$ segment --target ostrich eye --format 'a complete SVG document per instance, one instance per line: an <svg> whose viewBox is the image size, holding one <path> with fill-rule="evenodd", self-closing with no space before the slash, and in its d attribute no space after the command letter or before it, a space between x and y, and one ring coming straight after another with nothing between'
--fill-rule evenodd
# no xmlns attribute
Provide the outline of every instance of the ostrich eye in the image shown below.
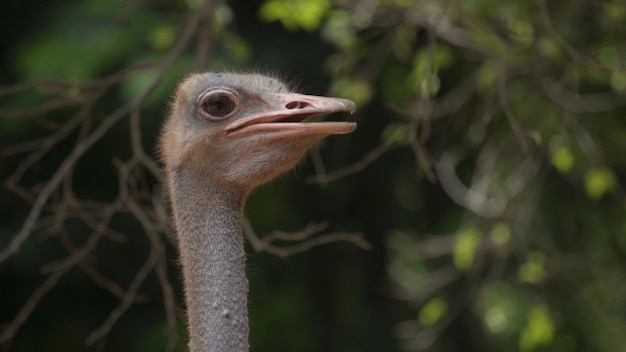
<svg viewBox="0 0 626 352"><path fill-rule="evenodd" d="M233 114L238 108L238 99L233 93L223 90L216 90L208 92L201 97L201 106L202 110L207 117L215 119L220 119L225 118Z"/></svg>

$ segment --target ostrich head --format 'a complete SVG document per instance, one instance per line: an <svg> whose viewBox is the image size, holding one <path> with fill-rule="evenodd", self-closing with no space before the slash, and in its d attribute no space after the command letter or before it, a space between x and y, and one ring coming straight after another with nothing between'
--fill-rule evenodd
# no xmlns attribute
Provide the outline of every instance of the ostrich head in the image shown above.
<svg viewBox="0 0 626 352"><path fill-rule="evenodd" d="M164 127L160 145L161 157L170 173L185 170L198 173L220 184L229 184L251 189L292 168L311 146L328 135L349 133L357 127L354 122L304 122L308 117L342 111L353 112L356 106L351 100L298 94L290 91L285 84L271 77L255 74L205 73L190 76L180 84L177 90L170 115Z"/></svg>

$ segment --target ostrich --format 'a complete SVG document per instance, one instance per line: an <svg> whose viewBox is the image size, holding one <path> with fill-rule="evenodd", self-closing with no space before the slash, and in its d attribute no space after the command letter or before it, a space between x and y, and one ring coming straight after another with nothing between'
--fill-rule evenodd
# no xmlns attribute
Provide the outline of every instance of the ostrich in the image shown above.
<svg viewBox="0 0 626 352"><path fill-rule="evenodd" d="M294 166L311 146L328 135L351 133L357 126L352 122L302 122L311 116L342 111L353 112L356 104L345 99L304 95L291 92L285 84L274 78L257 74L204 73L191 75L180 83L159 140L159 153L164 166L175 226L177 233L183 274L189 326L189 348L191 352L243 352L249 350L247 305L248 283L245 273L245 256L241 223L245 200L253 189L271 180Z"/></svg>

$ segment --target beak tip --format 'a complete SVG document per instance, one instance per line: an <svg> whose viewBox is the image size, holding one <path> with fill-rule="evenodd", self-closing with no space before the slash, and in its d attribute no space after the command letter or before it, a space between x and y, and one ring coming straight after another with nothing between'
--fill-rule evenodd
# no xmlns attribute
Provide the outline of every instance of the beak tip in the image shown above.
<svg viewBox="0 0 626 352"><path fill-rule="evenodd" d="M345 131L346 133L350 133L356 130L357 128L357 124L355 123L349 123L348 127L347 125Z"/></svg>
<svg viewBox="0 0 626 352"><path fill-rule="evenodd" d="M346 99L345 102L346 107L348 111L352 114L356 111L356 105L353 101Z"/></svg>

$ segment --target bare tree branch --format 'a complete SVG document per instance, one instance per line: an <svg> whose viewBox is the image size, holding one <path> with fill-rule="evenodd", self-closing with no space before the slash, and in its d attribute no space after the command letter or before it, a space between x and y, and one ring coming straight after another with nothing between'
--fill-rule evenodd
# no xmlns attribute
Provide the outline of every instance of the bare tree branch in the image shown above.
<svg viewBox="0 0 626 352"><path fill-rule="evenodd" d="M361 234L353 233L336 232L315 237L311 237L327 228L327 223L311 224L301 230L296 232L290 233L279 231L275 231L265 236L261 239L254 231L249 221L246 218L243 223L244 232L249 241L256 252L267 252L283 258L305 251L318 246L330 243L342 241L349 242L365 250L369 250L371 246L368 242L363 239ZM284 247L280 247L273 244L276 240L289 241L297 241L301 243Z"/></svg>

